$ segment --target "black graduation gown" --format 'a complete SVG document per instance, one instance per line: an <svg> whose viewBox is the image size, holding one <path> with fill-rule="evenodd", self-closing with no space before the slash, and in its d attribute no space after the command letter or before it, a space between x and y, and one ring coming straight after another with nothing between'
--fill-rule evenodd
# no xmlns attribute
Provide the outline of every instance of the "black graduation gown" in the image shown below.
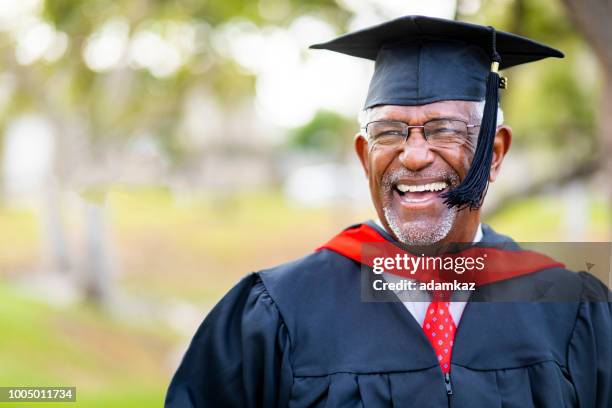
<svg viewBox="0 0 612 408"><path fill-rule="evenodd" d="M521 407L611 407L612 353L611 302L588 299L609 299L608 289L591 275L558 269L544 271L518 278L526 280L543 273L566 283L563 287L575 291L575 300L559 302L469 302L457 328L451 363L450 386L445 381L434 352L420 326L400 302L362 302L361 297L360 264L329 250L322 250L290 263L247 276L230 291L209 314L197 332L168 389L165 407ZM511 241L483 225L486 242Z"/></svg>

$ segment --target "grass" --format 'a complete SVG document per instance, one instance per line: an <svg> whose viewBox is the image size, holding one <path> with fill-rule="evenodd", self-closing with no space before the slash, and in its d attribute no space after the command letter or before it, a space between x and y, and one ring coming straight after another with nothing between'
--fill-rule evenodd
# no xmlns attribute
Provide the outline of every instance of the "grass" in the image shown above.
<svg viewBox="0 0 612 408"><path fill-rule="evenodd" d="M250 272L269 267L304 255L350 224L370 216L367 211L333 208L305 209L290 207L278 193L255 193L219 198L202 197L185 202L175 201L169 192L161 190L147 190L134 194L118 190L109 196L108 205L112 215L115 236L124 284L131 290L151 296L176 296L196 302L212 303L241 277Z"/></svg>
<svg viewBox="0 0 612 408"><path fill-rule="evenodd" d="M245 193L233 196L199 198L181 202L174 199L171 193L164 190L149 189L136 192L116 191L110 195L108 204L111 212L124 284L133 291L151 296L175 296L195 302L213 303L246 273L275 265L304 255L348 225L372 217L371 211L337 208L304 209L291 207L279 193ZM565 205L553 196L542 196L521 201L486 221L497 230L520 241L532 241L585 240L574 237L564 224ZM589 239L596 241L609 240L610 211L602 200L590 199L586 216L586 232Z"/></svg>
<svg viewBox="0 0 612 408"><path fill-rule="evenodd" d="M0 330L3 334L0 338L0 385L8 386L77 386L77 403L37 403L36 406L69 407L130 407L161 406L171 371L167 358L177 338L162 328L119 323L100 311L86 306L66 309L55 308L15 293L4 285L0 285ZM31 403L15 403L10 406L31 406ZM1 402L0 407L9 405Z"/></svg>
<svg viewBox="0 0 612 408"><path fill-rule="evenodd" d="M511 236L516 242L525 242L592 241L610 241L610 226L612 222L612 213L603 199L590 199L587 206L588 210L584 218L586 236L576 236L567 226L564 221L566 213L564 203L559 201L556 196L542 196L523 200L514 204L502 212L484 221L488 223L499 232Z"/></svg>
<svg viewBox="0 0 612 408"><path fill-rule="evenodd" d="M154 299L178 298L206 305L214 304L224 292L247 273L276 265L306 254L348 225L372 217L373 211L368 209L342 208L297 208L290 205L279 192L267 191L225 195L180 197L166 189L152 187L136 189L113 188L108 194L105 205L113 252L116 256L116 278L125 289L132 293ZM586 218L586 236L574 237L564 224L565 204L554 195L526 199L485 220L498 231L524 242L533 241L582 240L609 241L609 226L612 222L610 211L603 200L592 198L588 201L588 212ZM40 268L42 249L49 245L40 241L42 228L35 212L26 210L0 208L0 275L13 275ZM63 210L69 244L75 256L81 254L84 246L81 241L84 227L81 212Z"/></svg>

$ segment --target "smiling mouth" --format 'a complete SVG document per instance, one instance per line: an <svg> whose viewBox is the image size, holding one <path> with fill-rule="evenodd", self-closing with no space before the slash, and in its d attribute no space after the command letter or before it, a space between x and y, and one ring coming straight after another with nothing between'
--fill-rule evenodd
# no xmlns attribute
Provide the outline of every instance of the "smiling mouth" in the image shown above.
<svg viewBox="0 0 612 408"><path fill-rule="evenodd" d="M436 181L438 182L424 183L410 183L403 182L397 183L394 187L394 192L398 194L403 205L424 204L431 200L438 198L440 194L448 189L448 183L444 181Z"/></svg>

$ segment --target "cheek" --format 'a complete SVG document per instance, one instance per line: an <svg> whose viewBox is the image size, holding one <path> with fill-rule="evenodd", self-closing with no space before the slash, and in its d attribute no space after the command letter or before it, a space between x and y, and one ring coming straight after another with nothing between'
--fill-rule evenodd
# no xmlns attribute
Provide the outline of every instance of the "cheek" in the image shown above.
<svg viewBox="0 0 612 408"><path fill-rule="evenodd" d="M470 167L471 161L473 157L473 153L470 149L466 147L460 148L443 150L441 149L435 152L460 176L461 180L466 176L468 171Z"/></svg>
<svg viewBox="0 0 612 408"><path fill-rule="evenodd" d="M377 191L380 190L383 177L385 173L390 166L393 161L393 155L386 154L382 154L374 148L371 152L369 158L369 167L370 165L369 180L370 186L372 189Z"/></svg>

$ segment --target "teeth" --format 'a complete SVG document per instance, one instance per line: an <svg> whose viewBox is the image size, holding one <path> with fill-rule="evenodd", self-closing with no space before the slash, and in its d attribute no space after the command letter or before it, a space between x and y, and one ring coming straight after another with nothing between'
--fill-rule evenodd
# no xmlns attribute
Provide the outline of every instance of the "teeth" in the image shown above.
<svg viewBox="0 0 612 408"><path fill-rule="evenodd" d="M447 186L447 182L436 182L432 183L417 185L398 184L397 189L403 193L408 192L415 192L432 191L432 192L444 190Z"/></svg>

